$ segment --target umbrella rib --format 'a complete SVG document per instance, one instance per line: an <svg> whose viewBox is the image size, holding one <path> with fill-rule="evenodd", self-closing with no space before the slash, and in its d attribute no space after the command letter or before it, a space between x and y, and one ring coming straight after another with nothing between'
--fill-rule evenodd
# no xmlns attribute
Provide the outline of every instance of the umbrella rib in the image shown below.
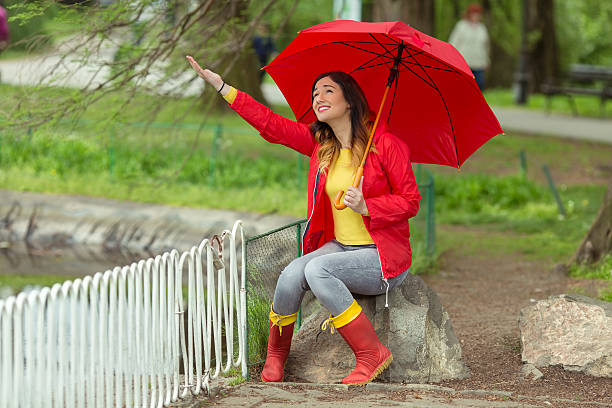
<svg viewBox="0 0 612 408"><path fill-rule="evenodd" d="M382 55L377 53L376 52L361 48L358 47L348 43L349 42L345 42L339 41L341 42L334 42L336 43L345 45L362 51L373 54L378 56ZM326 43L329 44L334 44L332 43ZM376 44L374 43L369 43L372 44Z"/></svg>
<svg viewBox="0 0 612 408"><path fill-rule="evenodd" d="M453 124L448 107L444 98L441 92L429 74L417 60L416 58L413 58L416 64L420 66L423 71L427 76L432 83L434 88L438 93L441 98L447 114L451 128L451 132L452 132L455 149L457 164L457 168L460 168L459 158L458 155L458 150L456 141L456 137Z"/></svg>
<svg viewBox="0 0 612 408"><path fill-rule="evenodd" d="M402 59L403 61L408 59L408 58L423 54L426 52L422 50L418 51L417 51L413 54L406 54L406 56L403 56ZM407 52L409 51L413 51L411 50L407 50Z"/></svg>
<svg viewBox="0 0 612 408"><path fill-rule="evenodd" d="M311 107L305 111L297 120L298 122L302 120L312 109L312 107Z"/></svg>
<svg viewBox="0 0 612 408"><path fill-rule="evenodd" d="M389 50L371 33L369 33L370 37L371 37L384 49L385 49L388 54L391 50ZM397 47L392 51L396 50L399 46L397 42L396 41L394 45L397 45Z"/></svg>
<svg viewBox="0 0 612 408"><path fill-rule="evenodd" d="M384 55L390 51L388 51L384 54L380 54L378 55L364 63L358 67L352 70L350 73L352 73L358 70L366 68L369 68L389 63L393 61L391 57ZM389 61L386 61L382 63L374 65L375 66L365 66L368 64L381 57L384 58L389 58Z"/></svg>
<svg viewBox="0 0 612 408"><path fill-rule="evenodd" d="M449 72L458 73L456 70L448 69L437 67L427 65L419 64L414 62L404 61L403 61L401 62L413 65L418 65L423 67L441 71Z"/></svg>
<svg viewBox="0 0 612 408"><path fill-rule="evenodd" d="M459 73L459 72L456 68L444 61L428 53L423 50L419 50L427 57L442 64ZM384 34L380 33L391 41L393 41L393 38L388 36L387 34ZM408 46L412 46L412 44L407 43Z"/></svg>
<svg viewBox="0 0 612 408"><path fill-rule="evenodd" d="M412 73L428 85L433 88L436 89L435 85L431 83L430 84L427 80L417 73L403 62L400 63Z"/></svg>
<svg viewBox="0 0 612 408"><path fill-rule="evenodd" d="M392 61L386 61L384 62L368 66L363 66L363 65L354 69L350 72L351 74L356 71L363 69L372 68L383 65L388 64L394 62Z"/></svg>

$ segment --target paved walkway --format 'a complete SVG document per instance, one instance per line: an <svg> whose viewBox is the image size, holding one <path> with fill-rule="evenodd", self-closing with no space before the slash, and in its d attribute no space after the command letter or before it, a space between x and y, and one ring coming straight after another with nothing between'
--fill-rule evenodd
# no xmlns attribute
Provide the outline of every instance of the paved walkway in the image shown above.
<svg viewBox="0 0 612 408"><path fill-rule="evenodd" d="M561 407L565 408L604 407L608 405L594 402L576 401L566 399L552 398L546 396L532 397L501 391L471 390L457 391L451 388L425 384L397 384L371 383L364 387L349 387L341 384L320 384L286 383L278 384L246 383L239 386L218 386L211 389L211 399L203 395L171 404L171 408L192 408L209 406L232 407L283 408L289 406L320 408L334 408L348 406L358 408L381 407L430 408L448 408L452 407L465 408L512 408Z"/></svg>
<svg viewBox="0 0 612 408"><path fill-rule="evenodd" d="M612 119L602 119L577 117L555 114L547 114L543 112L524 109L513 107L496 107L492 109L506 132L515 132L531 134L538 134L566 138L591 141L612 144Z"/></svg>

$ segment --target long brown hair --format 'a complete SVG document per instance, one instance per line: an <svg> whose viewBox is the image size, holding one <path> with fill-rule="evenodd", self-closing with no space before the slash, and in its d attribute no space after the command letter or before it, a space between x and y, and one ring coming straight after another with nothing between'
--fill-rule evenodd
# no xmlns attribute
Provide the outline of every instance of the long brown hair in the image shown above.
<svg viewBox="0 0 612 408"><path fill-rule="evenodd" d="M369 136L369 130L372 125L370 118L370 113L367 101L363 92L353 77L346 73L338 71L324 73L318 76L315 80L312 87L312 94L318 81L323 78L328 77L334 82L339 85L343 93L345 99L350 107L350 118L352 135L351 142L352 163L354 168L358 167L366 149ZM331 127L326 123L317 120L311 124L311 130L320 146L317 155L319 162L319 168L324 171L328 168L331 163L336 160L339 155L341 148L340 142L335 136ZM374 151L373 144L370 150Z"/></svg>

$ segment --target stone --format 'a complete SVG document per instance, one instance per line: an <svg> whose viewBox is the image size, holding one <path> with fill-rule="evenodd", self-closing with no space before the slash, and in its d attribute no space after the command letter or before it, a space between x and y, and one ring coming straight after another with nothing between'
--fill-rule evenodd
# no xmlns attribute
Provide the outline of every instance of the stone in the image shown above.
<svg viewBox="0 0 612 408"><path fill-rule="evenodd" d="M526 379L530 378L535 381L543 377L543 373L539 370L532 364L527 363L529 364L524 364L522 368L521 367L521 372L522 376Z"/></svg>
<svg viewBox="0 0 612 408"><path fill-rule="evenodd" d="M530 363L538 367L562 365L564 369L571 371L579 371L589 375L601 377L612 377L612 303L605 302L579 295L558 295L538 302L521 310L519 321L523 362Z"/></svg>
<svg viewBox="0 0 612 408"><path fill-rule="evenodd" d="M409 275L400 286L389 292L388 302L389 307L385 309L385 295L375 296L354 296L372 323L381 342L387 346L393 354L394 358L391 366L379 376L377 380L398 383L414 383L437 382L448 379L459 379L467 377L469 373L461 358L461 347L453 331L451 322L436 293L431 290L420 277ZM320 306L319 309L304 320L301 328L294 336L292 347L286 367L286 376L299 381L318 383L338 383L356 367L354 354L339 334L320 330L321 323L329 317L329 312Z"/></svg>

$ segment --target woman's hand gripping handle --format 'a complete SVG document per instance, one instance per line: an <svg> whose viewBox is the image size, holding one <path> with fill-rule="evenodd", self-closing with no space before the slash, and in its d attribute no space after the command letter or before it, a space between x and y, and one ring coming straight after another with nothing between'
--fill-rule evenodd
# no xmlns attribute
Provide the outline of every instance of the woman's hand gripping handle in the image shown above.
<svg viewBox="0 0 612 408"><path fill-rule="evenodd" d="M368 212L362 192L363 176L363 167L358 167L354 180L353 185L350 187L345 195L343 190L339 191L336 197L334 204L335 208L339 210L342 210L348 207L360 214L364 215L368 215ZM344 194L344 200L342 197Z"/></svg>

